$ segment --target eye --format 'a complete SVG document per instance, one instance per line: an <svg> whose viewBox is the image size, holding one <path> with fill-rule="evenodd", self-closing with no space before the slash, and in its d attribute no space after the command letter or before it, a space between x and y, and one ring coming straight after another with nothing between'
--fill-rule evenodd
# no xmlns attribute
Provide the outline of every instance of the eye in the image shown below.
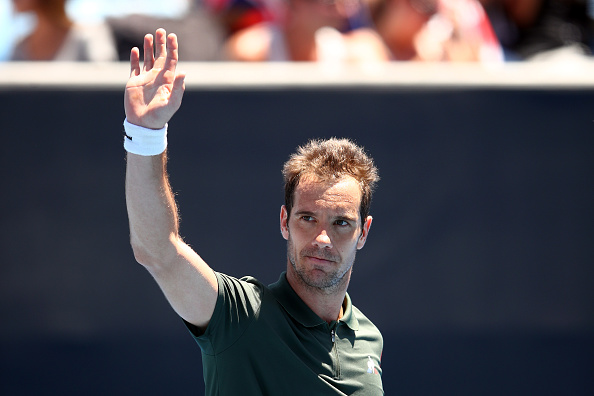
<svg viewBox="0 0 594 396"><path fill-rule="evenodd" d="M336 220L335 223L337 225L343 227L349 226L351 224L348 221L344 220Z"/></svg>
<svg viewBox="0 0 594 396"><path fill-rule="evenodd" d="M301 220L306 221L304 222L309 222L314 221L314 218L312 216L304 215L305 216L301 216Z"/></svg>

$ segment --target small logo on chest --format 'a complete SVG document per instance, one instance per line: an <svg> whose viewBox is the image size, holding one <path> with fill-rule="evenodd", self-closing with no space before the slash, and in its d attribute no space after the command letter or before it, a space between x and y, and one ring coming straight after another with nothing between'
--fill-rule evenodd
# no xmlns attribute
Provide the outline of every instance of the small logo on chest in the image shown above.
<svg viewBox="0 0 594 396"><path fill-rule="evenodd" d="M368 357L367 366L367 373L371 374L375 374L379 375L379 372L378 372L372 359L369 355Z"/></svg>

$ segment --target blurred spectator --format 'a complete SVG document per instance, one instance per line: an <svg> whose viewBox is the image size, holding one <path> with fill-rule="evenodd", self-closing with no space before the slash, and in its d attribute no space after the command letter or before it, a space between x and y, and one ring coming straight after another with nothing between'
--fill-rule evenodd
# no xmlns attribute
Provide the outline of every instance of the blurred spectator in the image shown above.
<svg viewBox="0 0 594 396"><path fill-rule="evenodd" d="M18 61L112 61L117 59L113 41L108 28L103 24L91 25L74 24L68 16L66 10L66 0L13 0L14 11L18 13L32 13L37 18L32 31L17 43L11 56L11 60Z"/></svg>
<svg viewBox="0 0 594 396"><path fill-rule="evenodd" d="M582 58L592 54L593 24L588 12L588 0L481 0L484 5L493 24L495 31L506 51L507 58L511 60L570 59Z"/></svg>
<svg viewBox="0 0 594 396"><path fill-rule="evenodd" d="M502 51L488 18L481 4L476 0L368 0L372 18L378 31L390 50L394 60L435 61L460 61L501 62L503 58Z"/></svg>
<svg viewBox="0 0 594 396"><path fill-rule="evenodd" d="M285 0L203 0L206 8L213 12L217 17L222 26L227 37L231 36L239 31L259 23L273 21L278 7Z"/></svg>
<svg viewBox="0 0 594 396"><path fill-rule="evenodd" d="M108 18L107 23L112 31L116 44L119 59L123 61L129 60L131 47L139 47L142 59L143 53L143 40L146 32L154 32L158 28L163 28L169 32L175 33L183 45L183 61L209 61L218 60L225 35L219 22L215 19L210 11L203 7L201 1L189 0L188 10L184 15L174 18L161 17L139 14Z"/></svg>
<svg viewBox="0 0 594 396"><path fill-rule="evenodd" d="M384 61L388 60L388 51L378 34L371 28L365 25L364 8L360 0L287 0L279 4L283 7L277 11L273 21L261 22L239 31L231 36L225 45L225 58L229 60L244 61L330 61L353 62Z"/></svg>

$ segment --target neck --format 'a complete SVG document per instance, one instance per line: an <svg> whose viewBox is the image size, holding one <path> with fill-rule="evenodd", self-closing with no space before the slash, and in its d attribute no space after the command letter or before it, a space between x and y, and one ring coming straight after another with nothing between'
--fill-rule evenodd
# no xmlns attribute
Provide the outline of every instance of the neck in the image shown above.
<svg viewBox="0 0 594 396"><path fill-rule="evenodd" d="M351 274L350 269L337 287L331 290L315 288L304 283L302 279L295 272L290 262L287 269L287 279L292 288L311 310L328 323L340 319L343 315L343 305Z"/></svg>
<svg viewBox="0 0 594 396"><path fill-rule="evenodd" d="M66 16L59 20L53 20L42 14L37 15L38 20L35 28L27 39L27 50L32 60L52 60L59 50L67 35L72 23Z"/></svg>
<svg viewBox="0 0 594 396"><path fill-rule="evenodd" d="M61 14L54 17L41 12L36 13L37 23L35 31L50 32L66 31L72 26L72 22L65 13L61 13Z"/></svg>

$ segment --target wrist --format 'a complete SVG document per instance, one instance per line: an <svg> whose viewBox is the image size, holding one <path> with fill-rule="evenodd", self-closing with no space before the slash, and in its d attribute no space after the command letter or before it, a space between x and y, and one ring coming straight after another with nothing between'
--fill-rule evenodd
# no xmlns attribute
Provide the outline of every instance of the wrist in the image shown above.
<svg viewBox="0 0 594 396"><path fill-rule="evenodd" d="M167 123L162 129L152 129L143 127L132 123L127 119L125 119L123 124L125 133L124 140L124 147L126 151L137 155L148 156L158 155L164 152L167 146Z"/></svg>
<svg viewBox="0 0 594 396"><path fill-rule="evenodd" d="M132 116L125 115L125 121L126 121L131 124L139 127L154 130L158 130L163 128L165 124L154 124L146 120L147 117L144 119L140 117Z"/></svg>

